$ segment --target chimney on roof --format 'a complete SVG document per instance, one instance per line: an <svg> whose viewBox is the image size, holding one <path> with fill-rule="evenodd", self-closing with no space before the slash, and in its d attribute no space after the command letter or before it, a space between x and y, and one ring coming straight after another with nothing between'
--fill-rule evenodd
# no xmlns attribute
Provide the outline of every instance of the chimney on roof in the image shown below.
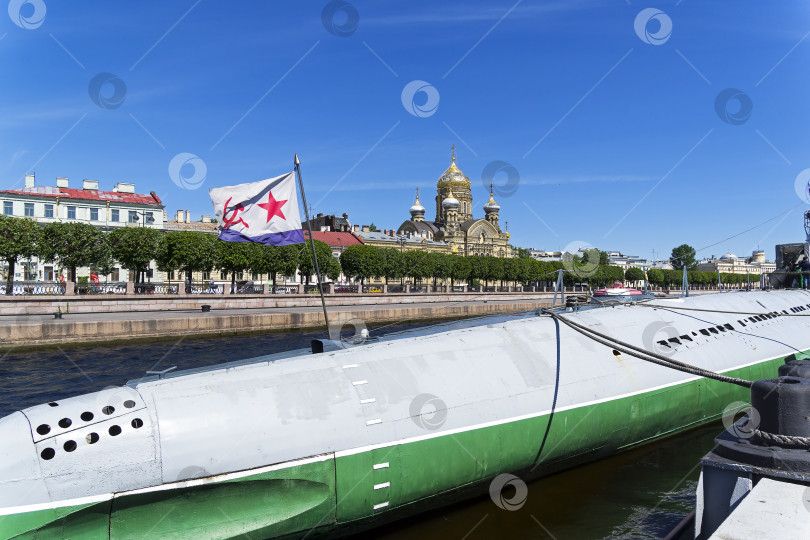
<svg viewBox="0 0 810 540"><path fill-rule="evenodd" d="M182 223L183 221L183 210L177 210L175 218L175 221L178 223Z"/></svg>
<svg viewBox="0 0 810 540"><path fill-rule="evenodd" d="M35 187L35 174L25 174L25 188L31 188Z"/></svg>
<svg viewBox="0 0 810 540"><path fill-rule="evenodd" d="M211 221L211 217L208 215L202 215L201 218L201 222L206 223L210 223Z"/></svg>
<svg viewBox="0 0 810 540"><path fill-rule="evenodd" d="M83 189L86 190L98 190L98 181L86 179L84 179L83 182Z"/></svg>
<svg viewBox="0 0 810 540"><path fill-rule="evenodd" d="M191 221L191 217L190 210L186 210L185 213L185 221L186 223L190 223Z"/></svg>
<svg viewBox="0 0 810 540"><path fill-rule="evenodd" d="M359 232L359 225L353 225L352 228L352 232Z"/></svg>
<svg viewBox="0 0 810 540"><path fill-rule="evenodd" d="M56 179L57 187L62 188L69 188L69 183L68 185L69 179L66 177L57 177Z"/></svg>
<svg viewBox="0 0 810 540"><path fill-rule="evenodd" d="M114 192L123 193L130 193L134 194L134 184L128 183L119 182L115 186L113 190Z"/></svg>
<svg viewBox="0 0 810 540"><path fill-rule="evenodd" d="M362 228L362 232L370 232L370 226L368 225L363 225Z"/></svg>

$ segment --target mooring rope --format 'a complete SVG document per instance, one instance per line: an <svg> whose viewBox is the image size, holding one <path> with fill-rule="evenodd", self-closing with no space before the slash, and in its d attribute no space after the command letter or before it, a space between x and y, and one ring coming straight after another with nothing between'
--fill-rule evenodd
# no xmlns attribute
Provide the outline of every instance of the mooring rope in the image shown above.
<svg viewBox="0 0 810 540"><path fill-rule="evenodd" d="M584 336L610 348L645 361L694 375L733 384L747 388L751 387L753 383L747 380L727 376L689 364L675 360L651 351L638 347L574 322L548 309L541 309L542 312L558 320Z"/></svg>

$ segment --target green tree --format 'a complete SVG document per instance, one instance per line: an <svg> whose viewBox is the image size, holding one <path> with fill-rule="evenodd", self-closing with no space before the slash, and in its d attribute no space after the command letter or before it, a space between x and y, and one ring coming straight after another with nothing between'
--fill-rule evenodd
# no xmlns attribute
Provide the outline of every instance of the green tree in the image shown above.
<svg viewBox="0 0 810 540"><path fill-rule="evenodd" d="M428 256L427 252L420 250L411 250L405 252L406 268L406 275L412 278L415 284L417 280L429 278L433 276L433 270L431 266L432 261Z"/></svg>
<svg viewBox="0 0 810 540"><path fill-rule="evenodd" d="M634 267L629 267L625 272L625 279L630 282L636 282L644 279L644 272L640 268Z"/></svg>
<svg viewBox="0 0 810 540"><path fill-rule="evenodd" d="M141 282L141 274L148 266L150 262L156 258L158 245L161 237L161 232L152 228L140 227L126 227L113 230L108 236L112 252L112 256L125 268L135 273L135 283ZM101 271L104 274L110 273Z"/></svg>
<svg viewBox="0 0 810 540"><path fill-rule="evenodd" d="M647 272L648 279L651 284L658 286L664 286L664 272L659 269L649 269Z"/></svg>
<svg viewBox="0 0 810 540"><path fill-rule="evenodd" d="M282 246L272 246L260 244L250 244L253 246L251 250L251 262L250 267L256 272L262 274L266 274L271 278L273 288L276 288L277 275L291 276L295 274L298 264L299 246L293 244Z"/></svg>
<svg viewBox="0 0 810 540"><path fill-rule="evenodd" d="M443 281L449 278L452 264L450 258L454 256L443 253L435 252L430 252L427 254L428 262L428 267L430 268L433 280L433 286L436 287L438 279Z"/></svg>
<svg viewBox="0 0 810 540"><path fill-rule="evenodd" d="M107 235L96 227L89 224L72 222L68 223L54 222L45 226L42 232L41 256L44 260L57 263L62 267L69 269L75 283L76 280L76 269L80 267L97 265L106 266L112 257L111 251Z"/></svg>
<svg viewBox="0 0 810 540"><path fill-rule="evenodd" d="M191 282L193 272L202 272L211 271L217 261L217 237L211 234L194 231L174 231L163 234L157 248L156 261L159 269L164 272L173 271L179 271L186 274L186 278Z"/></svg>
<svg viewBox="0 0 810 540"><path fill-rule="evenodd" d="M696 257L696 252L694 248L686 244L673 248L670 262L675 270L681 270L685 267L689 270L694 270L697 268Z"/></svg>
<svg viewBox="0 0 810 540"><path fill-rule="evenodd" d="M18 218L0 215L0 257L8 263L8 273L5 294L11 296L16 263L21 258L29 259L38 254L42 230L37 223L30 219Z"/></svg>
<svg viewBox="0 0 810 540"><path fill-rule="evenodd" d="M231 274L231 292L235 292L236 273L241 272L248 271L255 259L254 253L256 244L248 242L228 242L217 239L215 243L216 260L214 267L224 272Z"/></svg>
<svg viewBox="0 0 810 540"><path fill-rule="evenodd" d="M381 249L366 245L354 245L348 247L341 253L340 260L340 264L345 275L352 279L359 280L362 286L367 279L386 275L387 270L385 266L386 255Z"/></svg>
<svg viewBox="0 0 810 540"><path fill-rule="evenodd" d="M520 258L531 258L530 250L526 248L519 247L515 247L517 248L513 248L517 251L517 257Z"/></svg>
<svg viewBox="0 0 810 540"><path fill-rule="evenodd" d="M296 244L299 250L298 269L304 279L306 284L309 284L311 276L315 274L315 267L312 258L312 248L310 244L311 240L306 240L306 244ZM333 260L331 248L325 243L321 241L315 240L315 249L319 267L321 274L329 276L330 265L329 261ZM334 265L330 268L334 273Z"/></svg>
<svg viewBox="0 0 810 540"><path fill-rule="evenodd" d="M470 258L456 255L449 255L450 265L449 277L451 281L451 286L456 282L460 281L463 282L468 280L470 276L471 268Z"/></svg>
<svg viewBox="0 0 810 540"><path fill-rule="evenodd" d="M404 277L406 265L404 253L397 249L393 248L387 248L382 250L383 254L382 258L383 266L383 270L382 274L386 280L387 285L390 279L400 279Z"/></svg>

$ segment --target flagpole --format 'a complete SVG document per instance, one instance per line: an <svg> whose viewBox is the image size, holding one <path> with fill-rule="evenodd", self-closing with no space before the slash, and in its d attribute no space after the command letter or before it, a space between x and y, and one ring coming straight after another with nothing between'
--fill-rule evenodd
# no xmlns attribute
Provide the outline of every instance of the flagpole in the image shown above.
<svg viewBox="0 0 810 540"><path fill-rule="evenodd" d="M323 312L328 334L331 340L331 335L323 290L321 275L317 258L311 224L310 217L305 195L302 178L300 171L300 161L296 153L294 157L294 166L298 179L309 234L315 271L316 272L318 287L322 304Z"/></svg>

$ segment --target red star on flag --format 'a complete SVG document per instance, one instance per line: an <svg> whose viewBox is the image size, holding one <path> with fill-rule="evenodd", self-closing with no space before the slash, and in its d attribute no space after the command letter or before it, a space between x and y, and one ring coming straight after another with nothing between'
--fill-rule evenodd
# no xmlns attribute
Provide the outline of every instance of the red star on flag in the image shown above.
<svg viewBox="0 0 810 540"><path fill-rule="evenodd" d="M282 206L288 202L288 200L278 201L275 198L271 190L268 193L268 203L262 203L257 205L267 211L267 222L269 222L273 217L278 216L284 220L286 220L286 218L281 210Z"/></svg>

